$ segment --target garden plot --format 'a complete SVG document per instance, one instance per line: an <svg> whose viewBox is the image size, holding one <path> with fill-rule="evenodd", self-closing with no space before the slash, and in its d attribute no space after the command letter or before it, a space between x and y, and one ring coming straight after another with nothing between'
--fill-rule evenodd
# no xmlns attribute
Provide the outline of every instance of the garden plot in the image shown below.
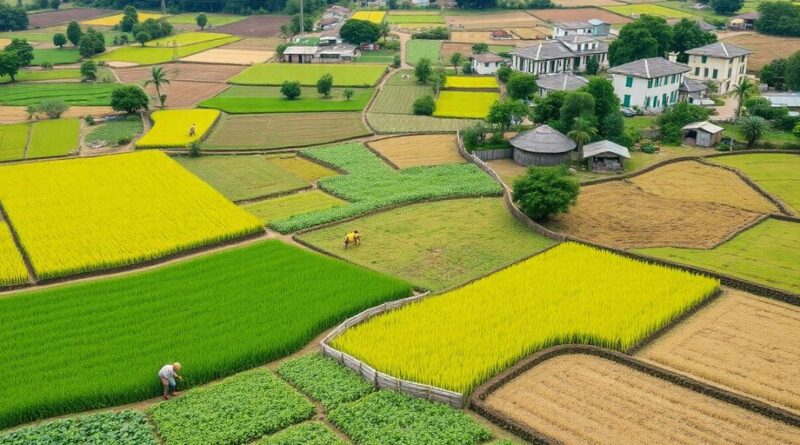
<svg viewBox="0 0 800 445"><path fill-rule="evenodd" d="M49 444L69 445L98 444L135 445L159 445L153 426L149 425L143 413L136 411L120 411L118 412L107 412L57 420L27 427L8 433L0 433L0 444L7 445ZM86 438L91 438L90 443Z"/></svg>
<svg viewBox="0 0 800 445"><path fill-rule="evenodd" d="M382 272L401 277L419 286L435 290L439 290L459 285L549 247L553 242L530 231L510 215L499 198L475 198L416 204L303 234L300 239L330 253ZM349 226L358 227L365 243L355 249L343 250L341 238Z"/></svg>
<svg viewBox="0 0 800 445"><path fill-rule="evenodd" d="M346 205L347 202L319 190L313 190L309 191L297 193L264 200L245 205L243 208L262 220L266 226L272 221L329 209Z"/></svg>
<svg viewBox="0 0 800 445"><path fill-rule="evenodd" d="M415 100L426 95L433 95L432 88L428 85L420 85L416 80L411 70L401 70L389 77L384 85L381 89L375 101L370 109L371 113L413 114L413 104Z"/></svg>
<svg viewBox="0 0 800 445"><path fill-rule="evenodd" d="M515 378L488 397L487 405L527 428L544 434L564 444L625 443L635 438L636 443L659 444L747 444L751 443L800 444L800 430L784 423L685 388L616 362L591 355L575 354L551 358Z"/></svg>
<svg viewBox="0 0 800 445"><path fill-rule="evenodd" d="M421 58L428 58L432 64L436 65L440 64L440 52L443 41L439 40L434 40L412 39L406 44L406 53L405 58L407 63L413 66L417 64Z"/></svg>
<svg viewBox="0 0 800 445"><path fill-rule="evenodd" d="M303 87L300 97L290 100L283 95L280 87L250 86L234 85L216 96L202 102L199 106L205 108L216 108L231 114L280 113L306 112L343 111L360 111L365 108L375 91L373 88L363 88L351 89L354 95L348 100L344 94L345 88L332 88L328 97L321 96L315 87Z"/></svg>
<svg viewBox="0 0 800 445"><path fill-rule="evenodd" d="M716 292L718 281L677 270L648 264L582 245L566 243L462 287L376 317L349 329L333 340L333 346L392 376L467 394L479 384L524 356L559 343L586 343L619 350L630 348ZM603 264L603 273L597 274L597 264Z"/></svg>
<svg viewBox="0 0 800 445"><path fill-rule="evenodd" d="M236 207L215 191L160 152L145 152L93 158L0 166L0 200L38 277L44 279L131 265L161 258L186 250L235 239L262 231L259 221ZM47 177L49 181L37 181L42 177ZM22 189L18 184L29 184Z"/></svg>
<svg viewBox="0 0 800 445"><path fill-rule="evenodd" d="M154 365L179 360L186 365L186 384L193 386L269 362L300 349L320 333L348 317L373 306L410 295L410 285L340 261L272 240L215 253L130 275L10 295L0 300L0 336L9 347L0 349L0 382L0 428L50 416L148 399L161 394L161 386L154 374ZM173 194L197 198L197 191L166 190ZM38 379L25 378L25 370L35 370ZM206 213L193 206L192 215ZM174 211L160 219L175 219ZM241 416L228 417L228 422L236 422ZM261 418L259 422L271 422L275 419ZM183 225L183 232L195 231ZM271 399L261 397L262 405ZM171 417L175 423L183 418ZM141 175L131 182L141 181Z"/></svg>
<svg viewBox="0 0 800 445"><path fill-rule="evenodd" d="M345 171L344 175L320 179L318 185L321 189L350 202L346 205L278 220L272 221L270 227L285 233L355 216L389 206L425 200L450 197L495 195L500 193L500 188L491 178L472 164L455 164L409 168L404 170L395 170L361 144L352 143L333 146L307 149L301 151L303 155Z"/></svg>
<svg viewBox="0 0 800 445"><path fill-rule="evenodd" d="M462 163L466 160L458 153L456 137L451 134L442 134L438 135L415 135L399 137L393 137L369 142L367 145L400 169L426 165L438 165L454 163Z"/></svg>
<svg viewBox="0 0 800 445"><path fill-rule="evenodd" d="M134 139L134 137L143 131L143 125L141 117L137 115L133 115L118 119L109 120L91 127L91 129L84 139L84 143L90 147L116 146L125 145Z"/></svg>
<svg viewBox="0 0 800 445"><path fill-rule="evenodd" d="M800 215L800 178L797 177L797 173L800 169L800 156L789 154L749 154L712 158L711 161L718 164L737 168L773 196L779 199L793 211L795 215Z"/></svg>
<svg viewBox="0 0 800 445"><path fill-rule="evenodd" d="M773 36L755 33L736 33L730 36L722 34L719 39L726 43L740 46L755 51L748 56L748 71L752 72L756 72L768 63L776 59L787 58L796 52L800 50L800 37L785 37Z"/></svg>
<svg viewBox="0 0 800 445"><path fill-rule="evenodd" d="M634 5L604 6L603 9L628 17L635 18L644 15L648 15L666 18L666 19L679 18L684 18L695 19L698 17L694 14L676 9L670 8L655 4L636 4Z"/></svg>
<svg viewBox="0 0 800 445"><path fill-rule="evenodd" d="M543 25L542 21L524 11L503 11L505 12L478 13L446 15L445 19L448 26L452 29L478 29L495 30L510 27L534 27L538 25Z"/></svg>
<svg viewBox="0 0 800 445"><path fill-rule="evenodd" d="M444 42L441 51L441 59L443 64L447 66L451 66L450 61L451 56L455 53L460 53L463 57L468 58L473 56L472 48L473 44L471 43L464 43ZM510 45L503 45L489 44L489 51L495 53L510 52L514 50L514 46Z"/></svg>
<svg viewBox="0 0 800 445"><path fill-rule="evenodd" d="M231 43L239 40L239 37L227 37L184 46L172 47L156 47L124 46L99 55L94 57L95 60L100 60L119 65L128 66L129 64L146 65L162 64L169 62L175 62L180 59L187 56Z"/></svg>
<svg viewBox="0 0 800 445"><path fill-rule="evenodd" d="M123 14L117 14L90 20L86 20L80 23L86 26L103 26L112 27L119 24L123 17ZM166 16L161 14L144 12L138 11L138 21L143 22L148 19L152 19L156 20Z"/></svg>
<svg viewBox="0 0 800 445"><path fill-rule="evenodd" d="M168 63L161 65L161 67L170 81L184 81L207 82L225 83L229 79L242 71L244 67L229 65L213 65L182 63ZM152 66L142 67L121 68L113 70L123 83L136 83L141 84L151 77Z"/></svg>
<svg viewBox="0 0 800 445"><path fill-rule="evenodd" d="M723 296L638 353L637 356L711 383L795 412L800 414L800 375L794 371L800 359L800 307L775 300L760 297L737 290L727 290Z"/></svg>
<svg viewBox="0 0 800 445"><path fill-rule="evenodd" d="M51 27L52 26L65 24L71 21L81 21L106 16L111 12L107 9L91 8L73 8L69 9L65 9L42 12L28 15L29 23L29 27L34 29Z"/></svg>
<svg viewBox="0 0 800 445"><path fill-rule="evenodd" d="M508 30L519 38L525 40L538 40L545 39L553 34L552 33L551 29L545 26L534 28L512 28ZM526 46L535 42L517 42L517 46Z"/></svg>
<svg viewBox="0 0 800 445"><path fill-rule="evenodd" d="M278 36L280 32L281 26L289 22L290 16L260 15L248 17L239 21L222 26L215 27L215 31L235 35L242 37L269 37Z"/></svg>
<svg viewBox="0 0 800 445"><path fill-rule="evenodd" d="M351 19L367 21L378 24L382 24L386 16L386 11L357 11L352 15Z"/></svg>
<svg viewBox="0 0 800 445"><path fill-rule="evenodd" d="M275 51L268 51L245 49L230 49L226 47L224 48L217 48L206 51L182 58L181 61L214 64L252 65L252 64L265 62L270 59L275 55Z"/></svg>
<svg viewBox="0 0 800 445"><path fill-rule="evenodd" d="M184 156L174 158L178 163L205 181L230 200L239 201L299 190L310 186L308 181L270 162L270 158L263 155L249 155L245 156L205 156L196 158Z"/></svg>
<svg viewBox="0 0 800 445"><path fill-rule="evenodd" d="M204 136L211 128L219 117L220 112L216 110L209 110L190 109L186 110L159 110L151 114L153 125L145 135L136 142L136 148L184 148L193 142L202 140ZM193 136L189 130L194 126L195 131Z"/></svg>
<svg viewBox="0 0 800 445"><path fill-rule="evenodd" d="M13 239L13 236L7 223L0 218L0 286L7 286L25 283L28 279L28 272L26 267Z"/></svg>
<svg viewBox="0 0 800 445"><path fill-rule="evenodd" d="M536 17L544 21L554 23L568 21L587 21L593 19L599 19L604 21L613 25L618 24L626 24L633 20L623 16L612 12L597 8L589 7L591 8L557 9L531 10L530 13Z"/></svg>
<svg viewBox="0 0 800 445"><path fill-rule="evenodd" d="M346 445L346 442L341 439L323 423L316 421L312 421L289 427L269 437L267 437L256 443L256 445L297 445L301 444L316 445Z"/></svg>
<svg viewBox="0 0 800 445"><path fill-rule="evenodd" d="M454 132L465 129L472 126L481 121L473 119L447 119L428 116L405 115L382 113L375 113L369 112L366 117L372 127L379 133L404 133L427 132Z"/></svg>
<svg viewBox="0 0 800 445"><path fill-rule="evenodd" d="M488 45L494 45L501 44L514 46L520 42L516 39L506 40L496 40L491 37L491 31L452 31L451 33L450 42L475 44L478 43L484 43Z"/></svg>
<svg viewBox="0 0 800 445"><path fill-rule="evenodd" d="M177 80L170 80L170 84L160 85L160 92L167 96L165 104L170 107L187 108L192 107L224 91L229 86L223 83L217 83L197 82ZM151 104L160 104L155 86L151 84L144 88L151 99Z"/></svg>
<svg viewBox="0 0 800 445"><path fill-rule="evenodd" d="M741 233L720 245L706 249L673 248L669 247L637 250L648 255L664 258L677 262L716 271L758 283L800 294L800 223L769 219Z"/></svg>
<svg viewBox="0 0 800 445"><path fill-rule="evenodd" d="M436 108L433 115L437 117L463 118L484 119L488 114L491 106L500 99L499 93L493 92L473 92L451 91L441 91L436 101Z"/></svg>
<svg viewBox="0 0 800 445"><path fill-rule="evenodd" d="M253 65L231 79L229 83L245 85L265 85L280 86L286 81L297 81L306 86L315 86L320 77L325 74L331 74L334 79L334 86L345 87L365 87L374 86L384 74L386 67L382 65L358 64L360 65L302 64L269 63Z"/></svg>
<svg viewBox="0 0 800 445"><path fill-rule="evenodd" d="M111 101L111 94L119 85L108 83L85 84L81 83L30 83L26 84L13 84L0 86L0 105L21 106L34 105L46 100L60 100L70 105L97 106L109 105Z"/></svg>
<svg viewBox="0 0 800 445"><path fill-rule="evenodd" d="M204 147L215 150L245 150L285 148L321 144L354 138L371 134L362 121L360 113L290 113L262 115L224 115L215 129L205 142Z"/></svg>

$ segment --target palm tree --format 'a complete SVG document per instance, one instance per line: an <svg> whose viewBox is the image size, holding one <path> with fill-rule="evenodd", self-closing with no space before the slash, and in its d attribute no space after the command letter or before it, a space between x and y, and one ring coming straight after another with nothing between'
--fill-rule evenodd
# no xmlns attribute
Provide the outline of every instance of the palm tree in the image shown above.
<svg viewBox="0 0 800 445"><path fill-rule="evenodd" d="M744 102L757 93L756 86L749 79L745 79L733 88L734 95L738 101L736 113L737 120L741 115L741 110Z"/></svg>
<svg viewBox="0 0 800 445"><path fill-rule="evenodd" d="M752 147L758 140L764 136L768 128L768 124L765 119L757 116L749 116L738 120L739 129L747 140L748 148Z"/></svg>
<svg viewBox="0 0 800 445"><path fill-rule="evenodd" d="M166 95L161 95L160 90L160 86L165 84L169 84L171 82L166 78L166 74L161 66L153 66L151 72L151 78L146 81L144 85L146 87L151 84L155 85L158 97L163 109L166 99Z"/></svg>
<svg viewBox="0 0 800 445"><path fill-rule="evenodd" d="M568 132L567 136L577 143L578 149L579 159L583 159L583 146L591 141L592 138L596 136L597 130L589 119L582 116L575 118L571 131Z"/></svg>

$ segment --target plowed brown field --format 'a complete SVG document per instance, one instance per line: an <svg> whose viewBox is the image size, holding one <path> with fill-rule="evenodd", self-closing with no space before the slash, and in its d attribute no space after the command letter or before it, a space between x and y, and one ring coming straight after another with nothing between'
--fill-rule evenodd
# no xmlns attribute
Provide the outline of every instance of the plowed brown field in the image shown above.
<svg viewBox="0 0 800 445"><path fill-rule="evenodd" d="M413 135L415 136L395 137L369 142L369 146L384 156L401 169L410 167L426 165L436 165L465 162L464 158L458 153L455 135Z"/></svg>
<svg viewBox="0 0 800 445"><path fill-rule="evenodd" d="M556 357L534 367L489 396L488 405L524 425L567 444L646 444L650 445L705 444L800 444L800 429L676 385L612 361L593 356L578 354Z"/></svg>
<svg viewBox="0 0 800 445"><path fill-rule="evenodd" d="M218 65L187 63L167 63L161 65L170 81L179 80L201 82L215 82L224 83L229 79L244 70L246 66L224 65ZM138 83L143 82L151 77L152 66L144 66L140 67L115 69L115 72L122 82L129 83Z"/></svg>
<svg viewBox="0 0 800 445"><path fill-rule="evenodd" d="M117 11L105 9L91 8L73 8L69 9L64 9L31 14L28 15L30 28L44 28L67 23L71 21L82 21L99 17L114 15Z"/></svg>
<svg viewBox="0 0 800 445"><path fill-rule="evenodd" d="M563 9L530 10L530 13L542 20L550 22L579 21L587 21L594 18L599 19L611 24L623 24L631 22L631 19L597 8L584 8L568 9Z"/></svg>
<svg viewBox="0 0 800 445"><path fill-rule="evenodd" d="M512 27L533 27L539 25L544 25L542 21L523 11L508 11L510 12L479 14L453 15L444 17L446 22L452 29L478 29L497 30Z"/></svg>
<svg viewBox="0 0 800 445"><path fill-rule="evenodd" d="M797 369L800 362L800 307L731 289L710 305L638 353L639 357L669 367L678 371L783 408L800 413L800 374Z"/></svg>
<svg viewBox="0 0 800 445"><path fill-rule="evenodd" d="M190 82L189 81L173 80L168 84L160 86L161 94L167 94L166 105L170 107L191 107L204 100L214 96L226 89L229 85L222 83ZM152 84L145 88L147 92L151 97L151 104L159 104L155 88Z"/></svg>
<svg viewBox="0 0 800 445"><path fill-rule="evenodd" d="M243 37L270 37L278 35L282 25L289 22L290 16L273 16L261 15L259 16L252 16L245 19L215 28L215 32L225 33Z"/></svg>

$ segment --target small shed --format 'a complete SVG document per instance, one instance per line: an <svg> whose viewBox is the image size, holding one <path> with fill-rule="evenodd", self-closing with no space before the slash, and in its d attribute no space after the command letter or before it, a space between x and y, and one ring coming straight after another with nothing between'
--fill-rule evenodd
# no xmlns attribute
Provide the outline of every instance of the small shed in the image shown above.
<svg viewBox="0 0 800 445"><path fill-rule="evenodd" d="M312 63L315 56L319 48L315 46L289 46L284 50L283 55L284 60L289 63Z"/></svg>
<svg viewBox="0 0 800 445"><path fill-rule="evenodd" d="M588 144L583 147L583 159L587 159L590 171L601 172L611 172L624 170L624 159L629 159L630 155L629 150L623 146L608 140L604 140Z"/></svg>
<svg viewBox="0 0 800 445"><path fill-rule="evenodd" d="M687 125L682 128L684 144L705 147L712 147L720 142L724 128L718 126L706 121L699 122L694 122Z"/></svg>
<svg viewBox="0 0 800 445"><path fill-rule="evenodd" d="M513 158L519 164L527 166L535 165L540 166L549 166L562 164L570 161L571 157L570 153L576 148L576 143L560 132L545 124L530 130L520 133L511 139L510 143L513 147Z"/></svg>
<svg viewBox="0 0 800 445"><path fill-rule="evenodd" d="M472 57L472 64L471 62L472 71L481 75L494 75L504 61L504 59L498 55L490 53L485 53L481 54L474 54Z"/></svg>

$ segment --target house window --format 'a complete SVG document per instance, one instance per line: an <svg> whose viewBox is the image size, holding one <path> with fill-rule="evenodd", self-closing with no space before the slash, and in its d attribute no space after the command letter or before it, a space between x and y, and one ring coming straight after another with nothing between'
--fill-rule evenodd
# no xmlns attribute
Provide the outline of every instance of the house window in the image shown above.
<svg viewBox="0 0 800 445"><path fill-rule="evenodd" d="M702 56L702 58L701 59L703 64L707 63L707 56Z"/></svg>
<svg viewBox="0 0 800 445"><path fill-rule="evenodd" d="M633 83L633 77L631 76L627 76L625 86L629 88L632 87Z"/></svg>
<svg viewBox="0 0 800 445"><path fill-rule="evenodd" d="M732 68L730 68L728 69L728 73L727 77L730 78L732 75Z"/></svg>
<svg viewBox="0 0 800 445"><path fill-rule="evenodd" d="M662 105L664 106L668 105L668 97L666 93L665 92L662 96Z"/></svg>
<svg viewBox="0 0 800 445"><path fill-rule="evenodd" d="M650 106L651 99L649 96L645 98L645 109L648 109Z"/></svg>
<svg viewBox="0 0 800 445"><path fill-rule="evenodd" d="M630 95L624 95L623 104L624 107L630 107L631 97Z"/></svg>
<svg viewBox="0 0 800 445"><path fill-rule="evenodd" d="M653 84L653 79L648 79L648 88L652 88Z"/></svg>
<svg viewBox="0 0 800 445"><path fill-rule="evenodd" d="M704 70L704 76L702 76L707 78L709 74L709 70L710 69L706 68Z"/></svg>
<svg viewBox="0 0 800 445"><path fill-rule="evenodd" d="M696 67L694 72L695 76L699 76L700 72L700 67Z"/></svg>
<svg viewBox="0 0 800 445"><path fill-rule="evenodd" d="M713 73L712 75L713 79L717 79L718 77L718 71L717 69L713 69Z"/></svg>
<svg viewBox="0 0 800 445"><path fill-rule="evenodd" d="M658 108L659 105L658 100L659 100L657 96L653 98L653 106L654 108Z"/></svg>
<svg viewBox="0 0 800 445"><path fill-rule="evenodd" d="M741 56L741 62L744 63L746 58L746 56Z"/></svg>

